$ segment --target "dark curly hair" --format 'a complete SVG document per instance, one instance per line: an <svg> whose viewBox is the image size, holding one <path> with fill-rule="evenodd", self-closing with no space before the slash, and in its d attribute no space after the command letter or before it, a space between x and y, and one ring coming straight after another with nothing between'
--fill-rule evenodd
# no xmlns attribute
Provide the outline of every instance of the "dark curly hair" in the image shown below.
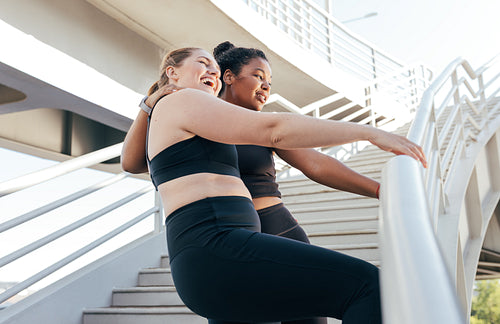
<svg viewBox="0 0 500 324"><path fill-rule="evenodd" d="M220 67L221 73L222 88L220 92L221 94L225 88L225 84L223 80L224 71L228 70L232 71L235 75L239 74L243 66L248 65L251 59L257 58L261 58L267 61L269 61L263 51L254 48L236 47L229 41L226 41L216 46L213 51L213 55Z"/></svg>

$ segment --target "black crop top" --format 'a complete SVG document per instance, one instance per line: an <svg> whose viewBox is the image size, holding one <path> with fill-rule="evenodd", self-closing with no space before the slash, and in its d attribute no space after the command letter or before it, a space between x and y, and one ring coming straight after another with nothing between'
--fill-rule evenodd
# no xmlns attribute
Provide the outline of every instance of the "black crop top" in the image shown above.
<svg viewBox="0 0 500 324"><path fill-rule="evenodd" d="M174 144L166 148L154 156L152 160L148 161L150 173L152 181L156 188L162 183L187 175L206 172L240 177L238 166L238 156L234 145L219 143L197 136L195 136Z"/></svg>
<svg viewBox="0 0 500 324"><path fill-rule="evenodd" d="M241 178L251 194L252 198L265 197L281 197L281 193L278 189L278 185L276 181L276 173L272 148L253 145L235 145L238 153L238 161Z"/></svg>

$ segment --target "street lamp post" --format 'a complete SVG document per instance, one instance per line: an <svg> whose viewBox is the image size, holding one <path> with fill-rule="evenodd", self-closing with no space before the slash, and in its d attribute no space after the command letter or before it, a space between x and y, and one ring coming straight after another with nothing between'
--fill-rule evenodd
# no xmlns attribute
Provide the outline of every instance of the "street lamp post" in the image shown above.
<svg viewBox="0 0 500 324"><path fill-rule="evenodd" d="M379 14L376 12L370 12L372 13L368 13L365 15L360 17L349 19L341 22L344 23L349 23L355 21L364 19L376 16Z"/></svg>

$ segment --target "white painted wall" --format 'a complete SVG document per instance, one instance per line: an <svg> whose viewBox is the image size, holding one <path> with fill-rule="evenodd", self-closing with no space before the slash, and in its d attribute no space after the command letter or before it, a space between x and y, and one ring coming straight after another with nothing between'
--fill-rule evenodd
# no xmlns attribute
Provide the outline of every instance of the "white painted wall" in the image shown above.
<svg viewBox="0 0 500 324"><path fill-rule="evenodd" d="M38 40L63 52L127 87L139 93L144 93L157 78L158 69L163 51L159 47L135 33L102 12L92 5L83 0L1 0L0 5L0 19L6 23L32 36ZM2 44L2 47L12 46L15 44Z"/></svg>

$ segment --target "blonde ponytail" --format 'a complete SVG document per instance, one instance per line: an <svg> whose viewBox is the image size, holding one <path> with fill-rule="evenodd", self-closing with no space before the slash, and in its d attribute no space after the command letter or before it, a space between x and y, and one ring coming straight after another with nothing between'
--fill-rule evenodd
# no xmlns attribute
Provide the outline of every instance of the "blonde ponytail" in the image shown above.
<svg viewBox="0 0 500 324"><path fill-rule="evenodd" d="M169 79L166 73L166 69L170 66L177 67L182 65L183 61L191 55L193 51L201 49L200 48L189 47L183 48L171 51L163 58L160 68L160 79L151 86L148 91L148 96L152 95L155 92L161 87L169 83Z"/></svg>

